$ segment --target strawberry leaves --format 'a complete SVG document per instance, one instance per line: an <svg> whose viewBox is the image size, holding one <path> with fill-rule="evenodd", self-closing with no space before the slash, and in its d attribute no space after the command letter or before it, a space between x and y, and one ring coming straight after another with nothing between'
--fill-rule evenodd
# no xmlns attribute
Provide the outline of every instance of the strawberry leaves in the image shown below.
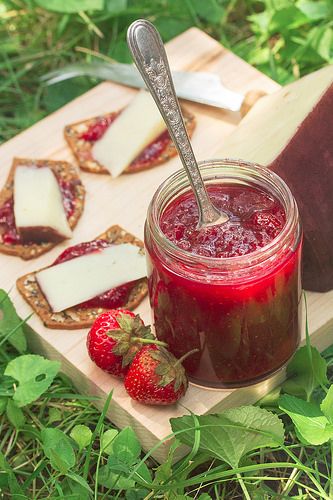
<svg viewBox="0 0 333 500"><path fill-rule="evenodd" d="M114 342L114 345L112 349L113 355L122 356L122 366L123 368L129 365L132 361L135 355L142 346L142 340L154 340L154 336L152 335L150 326L145 326L142 321L139 315L134 316L124 313L122 313L117 316L117 321L120 328L111 330L106 332L107 336L111 338Z"/></svg>
<svg viewBox="0 0 333 500"><path fill-rule="evenodd" d="M159 379L158 386L165 387L174 381L174 389L176 393L182 386L186 388L188 384L186 375L185 371L183 367L180 363L177 363L178 360L168 351L162 347L158 350L152 351L150 355L157 363L155 370L155 374L159 375Z"/></svg>

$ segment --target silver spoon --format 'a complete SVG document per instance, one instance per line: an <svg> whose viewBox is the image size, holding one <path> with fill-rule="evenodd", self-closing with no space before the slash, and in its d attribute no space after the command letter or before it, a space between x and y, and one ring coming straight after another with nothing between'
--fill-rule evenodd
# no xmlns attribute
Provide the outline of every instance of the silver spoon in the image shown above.
<svg viewBox="0 0 333 500"><path fill-rule="evenodd" d="M225 223L229 218L227 214L218 210L210 200L191 146L175 91L165 49L159 33L151 23L145 20L137 20L130 25L127 32L127 42L135 63L157 105L177 149L195 195L199 210L199 219L198 228L210 225Z"/></svg>

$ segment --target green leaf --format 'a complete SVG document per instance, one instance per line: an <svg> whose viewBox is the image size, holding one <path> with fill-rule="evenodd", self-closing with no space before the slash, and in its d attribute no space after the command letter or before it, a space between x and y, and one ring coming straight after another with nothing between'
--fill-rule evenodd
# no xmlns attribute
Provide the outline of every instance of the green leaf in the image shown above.
<svg viewBox="0 0 333 500"><path fill-rule="evenodd" d="M112 444L115 438L118 434L118 430L114 429L108 429L108 430L104 432L101 438L101 448L102 452L108 455L110 455L113 453L113 449Z"/></svg>
<svg viewBox="0 0 333 500"><path fill-rule="evenodd" d="M112 456L116 458L120 461L126 464L131 465L137 460L140 455L141 451L141 446L132 428L130 427L126 427L116 436L112 443Z"/></svg>
<svg viewBox="0 0 333 500"><path fill-rule="evenodd" d="M22 321L17 314L13 304L8 294L4 290L0 289L0 343L1 341L1 337L8 337L8 342L20 353L26 352L27 346L26 339L24 333L23 325L18 326Z"/></svg>
<svg viewBox="0 0 333 500"><path fill-rule="evenodd" d="M4 397L1 397L0 400L0 415L4 414L6 410L8 398Z"/></svg>
<svg viewBox="0 0 333 500"><path fill-rule="evenodd" d="M13 397L18 406L24 406L34 401L49 388L60 368L60 363L56 361L50 361L42 357L42 356L29 354L20 356L9 362L4 373L6 376L10 376L19 382Z"/></svg>
<svg viewBox="0 0 333 500"><path fill-rule="evenodd" d="M174 458L174 454L180 443L178 439L176 439L171 443L167 459L161 464L156 468L154 476L154 484L162 484L166 483L169 479L173 472L173 467L172 469Z"/></svg>
<svg viewBox="0 0 333 500"><path fill-rule="evenodd" d="M297 6L309 19L314 20L327 19L332 9L329 4L329 1L298 0L296 4Z"/></svg>
<svg viewBox="0 0 333 500"><path fill-rule="evenodd" d="M58 429L52 428L44 428L41 433L44 453L50 460L52 467L64 474L66 474L70 468L75 465L75 454L69 439L63 432Z"/></svg>
<svg viewBox="0 0 333 500"><path fill-rule="evenodd" d="M312 29L308 34L308 42L311 48L323 59L328 62L330 62L332 58L333 50L333 32L332 28L330 28L324 25L325 26L318 26Z"/></svg>
<svg viewBox="0 0 333 500"><path fill-rule="evenodd" d="M84 485L77 481L77 478L80 477L85 483L85 480L76 474L72 473L73 472L68 472L61 483L62 496L56 498L53 500L91 500L92 496L90 490L86 489L87 484Z"/></svg>
<svg viewBox="0 0 333 500"><path fill-rule="evenodd" d="M127 0L105 0L104 11L110 14L118 14L121 12L125 11L127 6Z"/></svg>
<svg viewBox="0 0 333 500"><path fill-rule="evenodd" d="M193 7L197 15L202 19L206 21L214 24L218 24L220 23L224 13L224 9L219 5L216 0L204 0L206 1L198 0L191 0L192 7Z"/></svg>
<svg viewBox="0 0 333 500"><path fill-rule="evenodd" d="M269 446L274 447L278 446L284 442L284 430L282 422L277 416L272 413L260 408L252 406L245 406L238 408L230 409L216 415L195 416L199 423L200 440L199 449L211 457L215 457L226 462L233 467L237 467L241 459L249 452L256 449ZM186 431L178 434L177 437L182 443L192 446L195 438L195 422L192 416L186 416L182 417L170 419L173 432L182 431Z"/></svg>
<svg viewBox="0 0 333 500"><path fill-rule="evenodd" d="M149 492L147 489L139 488L133 488L131 489L126 491L125 495L125 499L128 500L144 500L146 499Z"/></svg>
<svg viewBox="0 0 333 500"><path fill-rule="evenodd" d="M85 479L77 474L72 472L67 472L67 478L69 478L80 485L81 486L86 490L91 493L93 493L89 485Z"/></svg>
<svg viewBox="0 0 333 500"><path fill-rule="evenodd" d="M283 391L289 394L310 400L312 393L318 386L328 384L327 373L327 364L325 360L321 355L317 349L311 346L311 354L309 357L309 350L308 346L304 346L297 350L293 358L287 367L287 375L288 379L283 383L282 387Z"/></svg>
<svg viewBox="0 0 333 500"><path fill-rule="evenodd" d="M323 413L331 424L333 424L333 385L331 385L327 393L320 406L321 409Z"/></svg>
<svg viewBox="0 0 333 500"><path fill-rule="evenodd" d="M298 433L299 438L306 444L320 445L326 442L333 437L333 425L331 425L325 415L321 411L318 405L311 403L295 397L293 396L285 395L280 398L279 408L289 415L293 422Z"/></svg>
<svg viewBox="0 0 333 500"><path fill-rule="evenodd" d="M6 414L8 419L13 426L18 429L22 428L25 422L25 417L22 411L15 403L12 399L8 399L6 410Z"/></svg>
<svg viewBox="0 0 333 500"><path fill-rule="evenodd" d="M133 479L129 479L125 476L126 472L124 472L124 476L118 472L114 472L110 469L108 465L100 467L98 475L95 479L99 485L112 489L117 490L123 490L121 489L127 490L135 487L135 482ZM128 469L127 474L128 476Z"/></svg>
<svg viewBox="0 0 333 500"><path fill-rule="evenodd" d="M63 420L62 419L62 413L58 408L54 408L52 407L50 408L49 409L48 424L49 424Z"/></svg>
<svg viewBox="0 0 333 500"><path fill-rule="evenodd" d="M92 10L102 10L104 6L104 0L35 0L36 4L45 9L53 12L64 13L77 13L81 11Z"/></svg>
<svg viewBox="0 0 333 500"><path fill-rule="evenodd" d="M87 426L83 425L77 425L71 430L70 434L71 438L78 444L80 452L82 449L86 447L90 444L92 436L92 431Z"/></svg>
<svg viewBox="0 0 333 500"><path fill-rule="evenodd" d="M270 27L271 31L284 31L297 28L304 25L308 23L308 19L306 15L294 5L293 5L277 10L272 17Z"/></svg>

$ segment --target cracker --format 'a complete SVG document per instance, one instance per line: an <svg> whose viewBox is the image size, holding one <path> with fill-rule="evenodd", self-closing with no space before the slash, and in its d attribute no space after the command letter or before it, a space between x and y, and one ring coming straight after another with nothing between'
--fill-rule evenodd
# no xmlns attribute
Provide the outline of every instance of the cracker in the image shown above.
<svg viewBox="0 0 333 500"><path fill-rule="evenodd" d="M74 229L83 211L84 206L85 190L79 176L78 168L65 161L44 160L44 159L39 160L19 158L14 158L13 163L5 184L3 188L0 192L0 207L4 205L7 201L13 197L14 179L14 173L17 166L24 165L34 166L39 168L44 167L49 167L59 177L65 181L74 181L75 197L76 201L73 214L69 217L68 221L71 229ZM17 244L4 243L1 238L1 231L0 234L0 252L10 255L20 257L25 260L29 260L37 257L47 252L54 247L58 243L52 242Z"/></svg>
<svg viewBox="0 0 333 500"><path fill-rule="evenodd" d="M41 319L46 327L53 329L76 329L87 328L91 326L98 315L108 310L104 308L87 308L71 307L61 312L53 313L36 280L36 271L25 275L19 278L16 283L18 290L24 298ZM119 225L114 225L94 239L102 239L114 244L131 243L143 248L143 242L123 229ZM143 278L137 281L130 293L127 303L121 307L132 310L136 308L146 295L148 290L147 283L147 278Z"/></svg>
<svg viewBox="0 0 333 500"><path fill-rule="evenodd" d="M64 132L65 139L73 152L81 169L90 173L105 174L110 175L107 169L94 160L91 154L92 147L94 142L85 140L80 138L82 134L86 132L91 125L104 118L108 118L115 119L122 110L111 113L109 113L71 124L65 127ZM123 173L134 173L154 167L169 160L171 158L178 154L171 138L166 147L155 159L143 162L139 165L130 165ZM184 108L182 108L185 123L189 136L191 137L195 127L195 116Z"/></svg>

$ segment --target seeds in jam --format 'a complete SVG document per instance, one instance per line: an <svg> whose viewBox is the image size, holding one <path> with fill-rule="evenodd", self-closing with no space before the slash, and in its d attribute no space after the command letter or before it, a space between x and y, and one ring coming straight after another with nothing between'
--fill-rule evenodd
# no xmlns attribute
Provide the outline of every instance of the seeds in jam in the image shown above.
<svg viewBox="0 0 333 500"><path fill-rule="evenodd" d="M160 226L167 238L182 249L197 255L219 258L232 257L248 254L268 244L281 232L286 220L285 212L281 204L267 193L251 187L242 187L227 185L216 185L208 187L209 196L214 205L228 214L229 220L224 224L198 229L198 209L193 193L187 193L174 200L166 209L161 217Z"/></svg>

